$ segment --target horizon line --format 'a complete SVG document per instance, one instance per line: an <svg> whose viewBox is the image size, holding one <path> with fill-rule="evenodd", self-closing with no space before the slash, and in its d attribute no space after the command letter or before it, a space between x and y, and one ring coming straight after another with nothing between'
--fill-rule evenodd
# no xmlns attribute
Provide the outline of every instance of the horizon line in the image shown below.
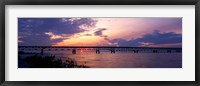
<svg viewBox="0 0 200 86"><path fill-rule="evenodd" d="M179 48L179 49L183 47L140 47L134 46L136 47L130 46L17 46L20 47L48 47L46 48L50 47L61 48Z"/></svg>

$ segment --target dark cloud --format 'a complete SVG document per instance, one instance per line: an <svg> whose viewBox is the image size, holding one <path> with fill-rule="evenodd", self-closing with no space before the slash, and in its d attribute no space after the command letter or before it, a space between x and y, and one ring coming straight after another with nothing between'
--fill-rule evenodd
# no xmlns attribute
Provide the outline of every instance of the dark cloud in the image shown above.
<svg viewBox="0 0 200 86"><path fill-rule="evenodd" d="M96 36L107 37L106 35L103 35L103 31L108 30L105 28L98 28L98 30L94 32L95 37Z"/></svg>
<svg viewBox="0 0 200 86"><path fill-rule="evenodd" d="M145 35L141 38L137 39L137 41L144 42L149 42L157 44L162 44L177 43L181 43L182 41L182 34L177 34L173 32L161 33L157 30L156 30L151 34L147 34Z"/></svg>
<svg viewBox="0 0 200 86"><path fill-rule="evenodd" d="M169 44L182 43L182 34L177 34L173 32L161 33L157 30L156 29L153 33L144 35L144 36L140 38L134 39L128 41L126 40L121 38L117 39L113 39L111 40L107 38L103 38L106 40L112 43L116 43L120 46L140 46L141 44L145 44L147 47L147 45L158 44ZM178 46L176 47L180 47L182 46Z"/></svg>
<svg viewBox="0 0 200 86"><path fill-rule="evenodd" d="M24 42L20 42L19 45L51 45L57 42L60 42L64 39L62 38L54 39L50 39L50 36L44 33L49 32L51 32L56 35L67 36L86 31L84 28L94 27L97 21L90 18L78 18L80 19L72 18L18 18L18 36L22 37L19 40Z"/></svg>
<svg viewBox="0 0 200 86"><path fill-rule="evenodd" d="M26 46L51 46L53 44L61 41L64 40L63 38L55 39L54 40L50 39L50 36L42 34L39 34L35 35L37 34L33 34L30 36L24 36L20 38L17 38L22 41L24 42L19 42L19 45Z"/></svg>
<svg viewBox="0 0 200 86"><path fill-rule="evenodd" d="M92 34L84 34L84 36L92 36Z"/></svg>
<svg viewBox="0 0 200 86"><path fill-rule="evenodd" d="M73 18L65 18L64 20L61 18L19 18L18 20L18 24L19 32L25 32L29 31L41 33L42 32L53 32L55 34L72 34L85 31L82 27L81 29L80 26L91 27L95 26L96 20L93 20L89 18L83 18L71 21L66 21L71 19Z"/></svg>

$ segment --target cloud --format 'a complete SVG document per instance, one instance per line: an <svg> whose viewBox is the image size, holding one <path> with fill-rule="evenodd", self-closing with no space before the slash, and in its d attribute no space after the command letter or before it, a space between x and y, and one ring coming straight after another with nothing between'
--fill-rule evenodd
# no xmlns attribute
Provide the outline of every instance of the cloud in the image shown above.
<svg viewBox="0 0 200 86"><path fill-rule="evenodd" d="M51 32L45 32L46 35L49 35L51 40L60 39L68 39L70 35L71 37L71 35L64 34L56 35Z"/></svg>
<svg viewBox="0 0 200 86"><path fill-rule="evenodd" d="M138 38L137 41L144 42L149 42L157 44L161 44L174 43L181 43L182 41L182 34L177 34L173 32L160 33L160 31L156 30L151 34L147 34L142 37L143 38Z"/></svg>
<svg viewBox="0 0 200 86"><path fill-rule="evenodd" d="M177 47L181 48L182 47L182 43L175 43L171 44L154 44L148 46L150 47Z"/></svg>
<svg viewBox="0 0 200 86"><path fill-rule="evenodd" d="M84 36L92 36L92 34L84 34Z"/></svg>
<svg viewBox="0 0 200 86"><path fill-rule="evenodd" d="M61 41L59 40L58 39L49 41L50 40L50 36L49 35L39 34L32 34L30 35L25 35L21 38L19 38L19 40L23 40L23 42L19 42L19 45L28 46L35 46L42 45L40 46L44 45L42 46L46 45L46 46L50 45L54 42L57 41Z"/></svg>
<svg viewBox="0 0 200 86"><path fill-rule="evenodd" d="M161 33L160 31L156 30L152 33L144 35L140 38L130 40L126 40L122 38L114 39L110 40L112 39L105 38L103 38L111 43L115 43L116 44L117 42L118 46L144 46L149 47L159 45L159 47L163 47L160 45L170 45L168 46L175 44L180 44L172 47L182 47L182 34L179 34L172 32Z"/></svg>
<svg viewBox="0 0 200 86"><path fill-rule="evenodd" d="M95 20L93 20L89 18L83 18L77 19L72 21L72 18L65 18L65 20L63 23L63 18L19 18L18 20L19 32L24 32L25 30L25 32L29 31L41 33L39 32L53 32L55 34L72 34L81 32L85 31L84 28L79 27L81 26L90 27L94 27L97 21ZM70 21L67 21L68 20Z"/></svg>
<svg viewBox="0 0 200 86"><path fill-rule="evenodd" d="M107 37L106 35L103 35L103 31L108 30L105 28L98 28L98 30L94 32L95 37L96 36Z"/></svg>
<svg viewBox="0 0 200 86"><path fill-rule="evenodd" d="M154 45L154 43L148 42L138 42L139 45L137 45L143 47L147 47L153 45Z"/></svg>
<svg viewBox="0 0 200 86"><path fill-rule="evenodd" d="M86 28L96 27L95 26L95 25L97 21L90 18L18 18L18 31L20 37L22 37L17 39L24 42L20 42L19 45L51 45L57 43L55 42L60 42L67 38L71 35L82 32L87 31Z"/></svg>

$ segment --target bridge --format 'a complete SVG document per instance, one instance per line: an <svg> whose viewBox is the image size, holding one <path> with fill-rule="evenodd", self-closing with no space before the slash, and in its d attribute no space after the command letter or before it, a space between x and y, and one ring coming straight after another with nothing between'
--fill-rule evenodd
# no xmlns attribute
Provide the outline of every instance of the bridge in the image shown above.
<svg viewBox="0 0 200 86"><path fill-rule="evenodd" d="M124 47L108 46L18 46L18 50L20 51L24 51L24 50L28 51L37 50L41 52L42 55L44 52L45 51L59 51L70 50L72 54L76 54L78 50L91 50L96 51L96 54L100 54L102 50L106 50L111 52L109 53L111 53L115 54L114 53L122 51L122 52L125 51L130 51L134 53L138 53L142 52L141 53L146 51L154 53L180 53L182 52L182 48L168 48L152 47Z"/></svg>

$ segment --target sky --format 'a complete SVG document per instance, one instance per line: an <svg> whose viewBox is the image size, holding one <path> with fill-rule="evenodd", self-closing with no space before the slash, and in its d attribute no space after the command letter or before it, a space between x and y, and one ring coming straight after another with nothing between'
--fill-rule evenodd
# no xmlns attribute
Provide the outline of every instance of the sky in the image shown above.
<svg viewBox="0 0 200 86"><path fill-rule="evenodd" d="M118 46L139 47L182 47L182 18L18 18L18 45L21 46Z"/></svg>

